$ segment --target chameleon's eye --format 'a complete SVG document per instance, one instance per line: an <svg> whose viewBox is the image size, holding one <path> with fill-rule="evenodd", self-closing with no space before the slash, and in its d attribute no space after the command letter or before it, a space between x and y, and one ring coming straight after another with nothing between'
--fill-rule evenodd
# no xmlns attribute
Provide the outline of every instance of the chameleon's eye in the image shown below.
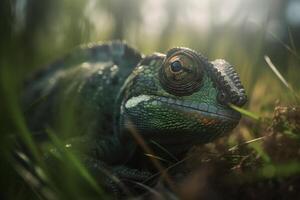
<svg viewBox="0 0 300 200"><path fill-rule="evenodd" d="M173 73L177 73L181 71L183 69L182 66L181 62L178 60L173 62L170 64L170 69Z"/></svg>
<svg viewBox="0 0 300 200"><path fill-rule="evenodd" d="M171 49L167 55L161 68L159 72L159 79L162 86L166 91L172 94L179 96L185 96L190 95L199 89L201 86L204 68L204 64L198 54L197 54L191 50L187 49L182 49Z"/></svg>

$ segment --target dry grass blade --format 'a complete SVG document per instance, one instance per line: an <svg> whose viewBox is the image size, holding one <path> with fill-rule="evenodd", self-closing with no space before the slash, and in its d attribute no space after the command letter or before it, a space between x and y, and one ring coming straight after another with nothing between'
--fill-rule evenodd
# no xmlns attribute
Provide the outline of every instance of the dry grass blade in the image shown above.
<svg viewBox="0 0 300 200"><path fill-rule="evenodd" d="M56 195L51 191L47 188L42 186L39 182L39 181L34 175L24 168L19 165L16 165L14 166L16 170L20 175L30 186L35 193L40 199L44 199L53 200L58 199Z"/></svg>
<svg viewBox="0 0 300 200"><path fill-rule="evenodd" d="M169 161L161 157L154 155L146 153L143 155L145 155L152 158L163 161L167 163L169 163Z"/></svg>
<svg viewBox="0 0 300 200"><path fill-rule="evenodd" d="M128 125L129 123L128 129L129 127L130 132L136 141L144 151L146 153L152 155L154 155L154 153L151 148L147 145L145 141L137 131L132 123L129 120ZM175 185L169 176L167 172L157 159L153 158L154 157L149 157L151 161L161 174L162 177L174 192L176 192L176 188Z"/></svg>
<svg viewBox="0 0 300 200"><path fill-rule="evenodd" d="M43 185L43 181L49 183L49 179L47 179L44 173L40 170L38 170L38 166L34 166L34 165L24 153L16 151L16 156L21 160L27 164L25 165L31 166L32 170L36 170L36 172L34 173L22 164L18 162L13 162L13 165L15 169L22 178L28 183L30 187L35 193L39 198L44 199L53 200L58 198L49 185L48 186L44 184ZM40 171L40 173L37 172Z"/></svg>
<svg viewBox="0 0 300 200"><path fill-rule="evenodd" d="M177 166L181 164L187 160L191 158L191 156L186 156L185 158L180 160L166 168L165 170L166 172ZM159 175L159 174L161 172L157 173L154 174L150 177L144 181L144 183L148 182L150 180L155 177Z"/></svg>
<svg viewBox="0 0 300 200"><path fill-rule="evenodd" d="M173 159L174 159L175 162L178 162L179 161L176 156L175 156L165 148L156 142L152 140L151 139L151 143L152 143L162 150Z"/></svg>
<svg viewBox="0 0 300 200"><path fill-rule="evenodd" d="M260 141L264 138L266 137L265 136L257 138L250 140L249 140L245 142L234 146L227 150L229 151L233 151L237 149L241 146L249 144L255 142Z"/></svg>
<svg viewBox="0 0 300 200"><path fill-rule="evenodd" d="M294 40L294 38L292 34L291 29L292 28L288 27L288 33L290 41L292 48L296 53L297 51L296 46Z"/></svg>
<svg viewBox="0 0 300 200"><path fill-rule="evenodd" d="M127 181L133 183L140 187L145 189L147 191L152 194L158 199L164 199L162 195L158 192L152 188L146 185L139 182L133 181Z"/></svg>
<svg viewBox="0 0 300 200"><path fill-rule="evenodd" d="M285 43L281 40L273 33L269 31L268 33L283 46L288 51L298 59L300 59L300 57L294 49L287 44Z"/></svg>
<svg viewBox="0 0 300 200"><path fill-rule="evenodd" d="M297 101L299 101L299 97L298 96L292 87L286 80L282 75L277 69L275 65L272 62L270 58L266 55L265 54L264 58L266 62L271 69L276 75L280 80L289 90L293 96L294 96Z"/></svg>
<svg viewBox="0 0 300 200"><path fill-rule="evenodd" d="M275 65L274 65L269 57L265 55L264 58L268 65L276 75L281 81L288 89L292 90L291 86L288 83L285 79L277 69Z"/></svg>

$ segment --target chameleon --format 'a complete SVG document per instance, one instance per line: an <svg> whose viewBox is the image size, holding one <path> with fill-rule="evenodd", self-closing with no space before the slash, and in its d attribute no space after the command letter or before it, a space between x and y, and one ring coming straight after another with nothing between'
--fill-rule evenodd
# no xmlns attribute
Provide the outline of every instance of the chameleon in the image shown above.
<svg viewBox="0 0 300 200"><path fill-rule="evenodd" d="M86 44L79 47L68 54L33 74L25 83L22 99L24 111L28 126L36 139L42 142L47 141L46 129L58 130L57 134L64 134L59 131L70 117L72 134L65 136L74 149L77 143L85 148L79 153L83 155L85 164L92 172L96 172L105 167L119 176L141 181L149 177L149 173L140 169L147 158L133 135L138 136L159 156L164 156L160 148L180 158L194 145L208 143L216 138L229 132L237 126L241 117L240 113L230 107L230 104L240 107L246 103L247 97L238 74L232 65L222 59L210 61L203 55L194 50L184 47L178 47L168 50L165 54L159 53L144 55L123 41L111 41L113 42Z"/></svg>

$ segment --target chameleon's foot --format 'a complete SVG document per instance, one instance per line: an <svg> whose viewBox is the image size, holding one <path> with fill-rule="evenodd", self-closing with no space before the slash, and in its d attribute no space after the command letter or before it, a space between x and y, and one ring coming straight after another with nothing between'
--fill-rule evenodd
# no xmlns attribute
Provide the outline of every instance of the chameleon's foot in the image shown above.
<svg viewBox="0 0 300 200"><path fill-rule="evenodd" d="M126 166L122 165L114 166L115 167L110 166L99 160L92 158L88 157L82 160L94 177L101 182L107 191L113 193L117 198L124 195L131 196L135 193L137 188L141 188L142 183L153 175L147 171L143 171L136 169L130 168Z"/></svg>

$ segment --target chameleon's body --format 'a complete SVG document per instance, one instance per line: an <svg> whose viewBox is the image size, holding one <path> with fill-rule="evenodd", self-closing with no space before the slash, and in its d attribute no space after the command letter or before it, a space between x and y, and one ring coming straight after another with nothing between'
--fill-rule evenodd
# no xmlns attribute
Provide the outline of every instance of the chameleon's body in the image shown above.
<svg viewBox="0 0 300 200"><path fill-rule="evenodd" d="M175 48L168 51L166 55L156 53L145 57L129 46L121 42L114 42L110 43L94 45L83 47L74 52L35 75L26 85L24 96L24 105L28 107L26 113L31 130L37 135L44 133L46 128L56 129L60 123L64 123L61 117L70 107L76 128L76 141L83 141L92 159L114 167L125 166L127 161L135 159L136 151L138 145L131 136L132 130L145 140L147 144L151 146L151 141L155 141L173 154L178 155L188 150L192 145L209 142L216 137L233 129L239 122L240 114L229 107L228 103L242 106L246 101L245 93L238 76L232 66L223 60L218 60L211 62L201 55L187 48ZM137 172L132 175L139 176Z"/></svg>

